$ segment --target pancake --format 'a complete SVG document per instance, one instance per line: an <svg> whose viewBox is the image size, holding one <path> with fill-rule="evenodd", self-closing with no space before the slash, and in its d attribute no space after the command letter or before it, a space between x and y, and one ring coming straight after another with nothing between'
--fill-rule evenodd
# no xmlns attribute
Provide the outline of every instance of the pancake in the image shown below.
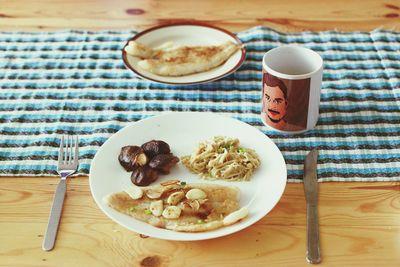
<svg viewBox="0 0 400 267"><path fill-rule="evenodd" d="M135 41L130 41L124 50L130 55L141 58L142 60L138 62L138 66L142 69L161 76L182 76L206 71L221 65L230 58L232 54L238 50L240 46L231 42L227 42L223 44L210 46L174 46L169 42L156 49L151 48Z"/></svg>
<svg viewBox="0 0 400 267"><path fill-rule="evenodd" d="M158 185L145 187L142 188L134 186L122 192L113 193L105 197L104 201L109 206L117 211L154 226L180 232L201 232L208 231L232 224L247 216L248 212L247 209L239 209L239 196L240 192L238 188L211 184L180 184L180 182L173 181Z"/></svg>

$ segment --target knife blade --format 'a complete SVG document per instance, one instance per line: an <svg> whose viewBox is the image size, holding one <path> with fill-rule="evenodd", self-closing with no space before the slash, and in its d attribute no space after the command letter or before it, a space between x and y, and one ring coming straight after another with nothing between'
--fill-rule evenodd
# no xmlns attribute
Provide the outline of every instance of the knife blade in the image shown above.
<svg viewBox="0 0 400 267"><path fill-rule="evenodd" d="M307 253L306 258L309 263L315 264L320 263L321 259L320 254L319 233L318 214L317 210L318 198L317 164L318 150L314 149L315 150L310 151L306 157L304 165L304 177L303 177L305 197L306 198L307 216Z"/></svg>

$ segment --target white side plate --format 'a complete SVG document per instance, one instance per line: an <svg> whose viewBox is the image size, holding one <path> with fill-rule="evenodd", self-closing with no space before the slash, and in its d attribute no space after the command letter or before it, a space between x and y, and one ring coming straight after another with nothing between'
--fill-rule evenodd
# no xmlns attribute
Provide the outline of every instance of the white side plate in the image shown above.
<svg viewBox="0 0 400 267"><path fill-rule="evenodd" d="M185 85L198 84L208 82L219 79L233 72L239 68L244 61L246 53L241 41L232 33L219 28L197 24L174 24L155 27L144 31L136 35L127 42L126 46L130 40L134 40L151 47L158 47L167 42L171 41L178 45L187 45L191 46L206 45L218 45L227 41L231 41L243 47L235 53L223 64L211 70L199 73L177 77L160 76L141 69L137 64L141 59L128 55L123 48L122 55L125 65L140 77L148 80L166 84Z"/></svg>

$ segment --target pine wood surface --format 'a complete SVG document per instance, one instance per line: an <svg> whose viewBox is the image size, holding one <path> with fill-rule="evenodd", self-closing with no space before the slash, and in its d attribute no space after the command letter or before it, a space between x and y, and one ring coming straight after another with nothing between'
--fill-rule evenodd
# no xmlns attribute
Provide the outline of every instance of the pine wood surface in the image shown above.
<svg viewBox="0 0 400 267"><path fill-rule="evenodd" d="M0 266L145 266L149 267L170 266L309 266L305 259L306 243L306 223L303 184L288 184L280 202L268 215L251 227L229 236L206 241L188 242L167 241L143 237L116 224L103 214L94 202L91 196L87 177L70 179L56 247L52 252L44 252L41 248L53 196L59 178L37 177L0 177ZM250 1L228 0L215 1L179 0L158 1L152 0L131 1L125 0L79 0L44 0L38 1L0 0L0 31L47 31L69 29L142 29L161 24L184 21L199 21L222 27L232 31L238 31L259 25L264 25L283 32L295 32L309 30L369 31L379 28L400 30L400 1L356 1L342 0L332 1L260 0ZM320 183L319 211L322 257L321 266L400 266L400 182L352 183Z"/></svg>
<svg viewBox="0 0 400 267"><path fill-rule="evenodd" d="M339 0L331 1L305 0L301 1L295 0L254 0L250 1L236 0L220 0L216 1L208 0L167 0L161 1L157 0L67 0L43 0L37 1L11 0L0 0L0 30L56 30L69 28L90 29L144 29L154 25L184 21L199 21L226 28L232 31L240 31L256 25L265 25L281 31L328 30L335 29L343 31L352 31L357 30L368 31L378 28L395 29L399 30L400 22L400 0Z"/></svg>
<svg viewBox="0 0 400 267"><path fill-rule="evenodd" d="M254 225L237 233L228 236L206 241L186 242L165 241L152 238L145 238L116 224L103 214L92 199L87 178L82 177L70 179L59 233L55 249L51 252L42 252L41 247L46 227L54 191L59 178L32 178L2 177L0 183L0 266L228 266L308 266L305 260L306 240L306 222L303 184L288 184L281 200L269 214ZM320 183L319 211L322 257L322 266L399 266L400 257L400 183L381 182L377 183L332 183Z"/></svg>

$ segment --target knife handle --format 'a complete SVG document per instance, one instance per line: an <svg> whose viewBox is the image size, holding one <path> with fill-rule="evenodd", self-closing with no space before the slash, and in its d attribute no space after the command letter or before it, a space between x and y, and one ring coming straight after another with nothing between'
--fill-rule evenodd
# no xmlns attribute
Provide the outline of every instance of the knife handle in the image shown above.
<svg viewBox="0 0 400 267"><path fill-rule="evenodd" d="M318 216L317 209L317 205L315 204L316 205L307 204L307 253L306 257L308 262L314 264L320 263L321 260L320 255L319 232Z"/></svg>

